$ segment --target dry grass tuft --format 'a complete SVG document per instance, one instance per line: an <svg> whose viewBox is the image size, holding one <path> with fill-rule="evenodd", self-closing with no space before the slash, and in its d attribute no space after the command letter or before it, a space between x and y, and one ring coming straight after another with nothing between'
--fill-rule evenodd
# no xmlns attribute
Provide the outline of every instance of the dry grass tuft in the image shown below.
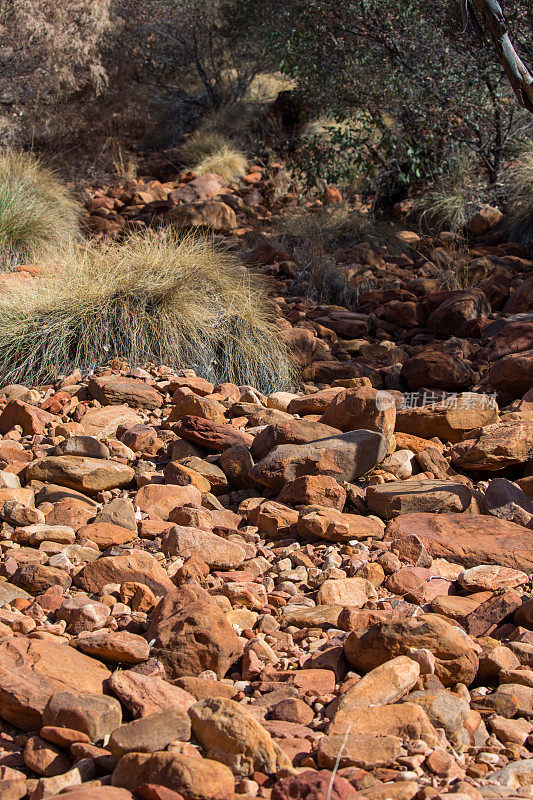
<svg viewBox="0 0 533 800"><path fill-rule="evenodd" d="M420 215L420 223L421 227L435 233L446 231L458 233L463 230L468 220L475 212L475 208L472 204L468 193L461 185L449 185L435 188L427 192L417 205L417 209Z"/></svg>
<svg viewBox="0 0 533 800"><path fill-rule="evenodd" d="M245 155L223 136L215 132L199 132L193 136L182 146L180 154L187 166L199 174L214 173L219 175L228 183L237 181L247 174L248 161Z"/></svg>
<svg viewBox="0 0 533 800"><path fill-rule="evenodd" d="M245 100L249 102L262 103L275 101L280 92L294 89L298 82L279 71L277 72L270 72L258 73L254 78L246 91Z"/></svg>
<svg viewBox="0 0 533 800"><path fill-rule="evenodd" d="M52 171L46 168L32 155L20 152L3 151L0 155L0 271L5 271L18 263L38 260L51 251L62 247L79 237L79 221L81 209L66 189L58 181Z"/></svg>
<svg viewBox="0 0 533 800"><path fill-rule="evenodd" d="M194 169L199 174L214 173L221 176L228 183L236 182L247 174L248 170L248 163L244 154L231 146L226 145L210 155L206 156Z"/></svg>
<svg viewBox="0 0 533 800"><path fill-rule="evenodd" d="M507 183L507 192L509 200L510 218L510 239L520 243L526 247L533 248L533 141L530 140L524 147L519 157L510 168Z"/></svg>
<svg viewBox="0 0 533 800"><path fill-rule="evenodd" d="M353 256L351 252L356 245L367 242L376 248L386 246L389 252L402 252L404 248L396 235L393 227L384 222L379 222L345 205L322 207L317 211L300 210L285 216L281 224L279 231L286 246L292 249L302 266L303 274L299 277L307 283L309 293L313 299L330 304L336 304L350 307L356 303L360 287L352 285L347 279L344 267L340 262L349 260Z"/></svg>
<svg viewBox="0 0 533 800"><path fill-rule="evenodd" d="M415 212L418 218L421 229L431 234L439 234L445 231L455 233L462 233L469 219L475 214L482 204L482 199L484 192L471 160L463 157L454 160L447 164L447 170L444 176L422 195L416 203Z"/></svg>
<svg viewBox="0 0 533 800"><path fill-rule="evenodd" d="M131 364L153 363L192 368L200 375L217 383L223 381L252 385L267 393L292 385L292 369L275 325L274 307L266 298L264 285L227 252L203 238L180 237L172 230L166 229L151 237L136 235L120 245L73 247L58 258L52 271L45 272L32 283L10 280L0 299L0 380L3 384L15 382L36 384L48 382L77 368L86 375L113 357L123 357Z"/></svg>
<svg viewBox="0 0 533 800"><path fill-rule="evenodd" d="M370 215L364 214L345 205L336 205L328 207L323 207L316 211L299 210L285 216L280 231L300 245L310 242L332 255L341 255L356 245L367 242L374 247L386 247L391 252L398 252L403 249L392 226L386 223L374 220Z"/></svg>

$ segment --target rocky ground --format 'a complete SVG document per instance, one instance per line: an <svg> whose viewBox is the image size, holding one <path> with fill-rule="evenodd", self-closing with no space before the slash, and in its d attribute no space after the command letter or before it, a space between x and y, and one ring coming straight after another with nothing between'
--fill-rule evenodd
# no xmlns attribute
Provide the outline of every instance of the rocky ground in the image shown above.
<svg viewBox="0 0 533 800"><path fill-rule="evenodd" d="M486 208L471 224L467 250L451 235L426 240L404 229L405 255L393 256L364 244L352 248L339 266L352 281L373 282L353 310L311 302L296 256L267 235L293 196L277 197L275 175L252 171L238 191L211 177L173 179L160 161L149 166L154 179L92 191L87 203L91 231L110 234L167 221L208 224L246 250L249 267L275 277L281 329L301 367L302 391L264 396L252 387L215 386L186 369L178 374L161 365L134 367L116 360L85 380L75 373L48 387L5 386L0 393L0 740L0 800L53 798L64 790L76 800L222 800L233 797L285 800L429 800L451 794L458 800L533 796L533 595L533 263L518 245L503 243L494 212ZM442 290L443 278L461 272L469 277L467 290Z"/></svg>

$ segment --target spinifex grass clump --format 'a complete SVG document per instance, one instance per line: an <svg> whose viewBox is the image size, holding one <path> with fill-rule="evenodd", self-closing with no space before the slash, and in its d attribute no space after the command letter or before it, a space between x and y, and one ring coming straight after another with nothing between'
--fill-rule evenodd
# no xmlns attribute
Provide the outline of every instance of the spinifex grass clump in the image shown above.
<svg viewBox="0 0 533 800"><path fill-rule="evenodd" d="M529 248L533 248L533 141L529 141L524 147L519 157L510 168L507 184L507 191L509 200L510 220L510 237L512 241L517 241Z"/></svg>
<svg viewBox="0 0 533 800"><path fill-rule="evenodd" d="M180 238L173 230L166 229L152 237L137 235L123 243L98 247L74 248L58 257L53 265L31 282L12 280L0 298L0 382L8 383L40 384L77 369L85 375L114 357L123 357L132 365L150 362L172 366L194 368L198 374L217 383L224 381L253 385L265 393L291 386L291 366L275 325L273 307L266 297L263 283L239 264L235 257L202 238Z"/></svg>
<svg viewBox="0 0 533 800"><path fill-rule="evenodd" d="M343 265L353 258L353 248L365 242L376 248L385 246L392 253L402 252L403 247L393 227L384 222L380 222L345 205L329 206L315 211L301 210L285 216L278 230L286 246L294 252L302 267L302 278L306 281L308 295L320 302L351 307L355 304L361 287L352 285L348 280Z"/></svg>
<svg viewBox="0 0 533 800"><path fill-rule="evenodd" d="M303 244L311 240L329 254L340 254L361 243L367 242L374 247L386 246L390 252L397 252L401 246L393 227L370 216L343 204L329 207L324 207L314 211L300 210L285 216L279 231L298 245Z"/></svg>
<svg viewBox="0 0 533 800"><path fill-rule="evenodd" d="M42 258L48 253L63 247L79 236L79 226L80 208L63 185L59 183L52 171L41 165L39 161L29 154L6 151L0 154L0 271L6 270L18 263L33 262Z"/></svg>
<svg viewBox="0 0 533 800"><path fill-rule="evenodd" d="M181 155L186 164L195 172L199 174L213 173L222 176L228 184L238 180L247 174L247 160L245 155L239 150L235 148L231 142L219 134L210 132L199 132L190 138L181 148Z"/></svg>

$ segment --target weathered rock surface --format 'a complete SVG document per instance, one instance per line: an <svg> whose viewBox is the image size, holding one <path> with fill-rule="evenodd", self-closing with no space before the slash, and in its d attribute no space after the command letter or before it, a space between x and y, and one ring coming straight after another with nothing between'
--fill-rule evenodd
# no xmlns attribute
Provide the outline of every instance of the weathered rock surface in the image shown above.
<svg viewBox="0 0 533 800"><path fill-rule="evenodd" d="M233 629L218 606L202 588L191 585L182 587L168 592L155 609L150 627L146 635L149 640L154 639L152 653L164 663L167 675L171 679L187 675L198 675L205 670L211 670L219 677L224 677L229 668L242 653L242 645Z"/></svg>

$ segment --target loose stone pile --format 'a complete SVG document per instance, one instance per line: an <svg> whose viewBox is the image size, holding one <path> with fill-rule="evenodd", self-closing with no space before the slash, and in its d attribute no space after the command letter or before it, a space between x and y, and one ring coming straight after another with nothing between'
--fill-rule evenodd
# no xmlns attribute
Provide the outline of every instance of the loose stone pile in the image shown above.
<svg viewBox="0 0 533 800"><path fill-rule="evenodd" d="M487 209L476 218L467 252L449 234L425 240L405 230L406 255L394 256L365 244L350 248L337 266L361 291L356 310L312 302L299 260L273 239L247 253L249 266L277 279L280 332L293 351L303 383L299 392L262 395L252 387L214 386L188 369L178 373L158 364L134 368L118 360L86 379L75 373L48 387L7 386L0 390L0 800L39 800L65 795L71 800L223 800L234 797L279 800L492 800L533 796L533 594L533 263L519 246L503 242ZM214 176L172 178L154 162L145 180L93 193L87 203L91 231L111 235L153 224L204 225L250 245L258 223L266 234L291 198L276 199L271 178L254 169L238 190ZM441 290L460 270L474 289Z"/></svg>
<svg viewBox="0 0 533 800"><path fill-rule="evenodd" d="M0 439L0 718L0 798L41 800L67 790L70 800L207 800L240 797L428 800L450 794L474 799L530 796L533 774L530 746L533 741L533 601L529 573L533 565L532 422L527 418L529 399L516 411L500 411L495 400L480 393L460 393L453 408L441 403L403 410L400 392L377 390L366 376L265 397L250 387L216 386L186 370L177 375L164 367L136 368L117 362L85 381L75 374L42 391L14 385L1 390Z"/></svg>

